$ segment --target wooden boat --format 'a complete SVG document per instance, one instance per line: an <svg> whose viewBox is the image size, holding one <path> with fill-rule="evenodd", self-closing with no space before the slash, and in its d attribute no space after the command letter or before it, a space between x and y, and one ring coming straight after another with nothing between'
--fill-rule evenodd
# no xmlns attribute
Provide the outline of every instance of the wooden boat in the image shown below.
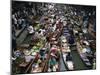
<svg viewBox="0 0 100 75"><path fill-rule="evenodd" d="M88 66L92 66L92 65L89 61L89 60L86 56L85 54L81 53L80 56L83 61L86 65L86 66L90 67Z"/></svg>
<svg viewBox="0 0 100 75"><path fill-rule="evenodd" d="M42 72L45 64L43 63L41 62L43 61L39 62L41 60L39 59L38 58L37 62L32 64L31 73L35 73ZM38 62L40 63L37 63Z"/></svg>
<svg viewBox="0 0 100 75"><path fill-rule="evenodd" d="M74 70L74 64L72 58L72 56L70 56L69 57L68 52L64 53L61 54L63 54L63 58L66 65L69 71L70 70Z"/></svg>
<svg viewBox="0 0 100 75"><path fill-rule="evenodd" d="M48 50L47 49L43 47L44 48L41 48L38 54L39 57L37 58L39 59L35 60L37 61L32 64L33 65L31 69L31 73L44 72L46 72L47 65L49 54Z"/></svg>
<svg viewBox="0 0 100 75"><path fill-rule="evenodd" d="M85 53L82 53L82 47L78 41L77 44L77 50L80 56L80 57L86 66L88 67L92 66L92 65L87 57Z"/></svg>
<svg viewBox="0 0 100 75"><path fill-rule="evenodd" d="M26 68L25 73L29 73L42 72L45 65L46 64L41 62L46 62L41 60L40 59L40 49L43 48L44 45L42 43L40 44L37 43L35 46L34 45L28 53L26 50L25 54L28 55L30 55L34 57L34 58L30 63L28 67ZM42 66L41 67L41 65L42 65Z"/></svg>
<svg viewBox="0 0 100 75"><path fill-rule="evenodd" d="M55 72L59 71L59 58L60 58L59 54L58 50L59 51L58 47L55 45L53 45L50 50L50 53L48 63L48 72Z"/></svg>
<svg viewBox="0 0 100 75"><path fill-rule="evenodd" d="M68 44L65 36L61 37L61 53L66 66L67 66L68 70L74 70L74 63L72 59L71 51Z"/></svg>
<svg viewBox="0 0 100 75"><path fill-rule="evenodd" d="M70 36L69 31L67 28L63 28L63 34L65 37L69 37Z"/></svg>

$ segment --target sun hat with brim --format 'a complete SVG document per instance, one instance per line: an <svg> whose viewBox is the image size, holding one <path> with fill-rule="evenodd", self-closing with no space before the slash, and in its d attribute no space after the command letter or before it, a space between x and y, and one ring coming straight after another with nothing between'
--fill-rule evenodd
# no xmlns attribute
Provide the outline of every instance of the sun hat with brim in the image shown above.
<svg viewBox="0 0 100 75"><path fill-rule="evenodd" d="M87 41L83 41L83 43L84 43L88 46L89 46L89 42Z"/></svg>
<svg viewBox="0 0 100 75"><path fill-rule="evenodd" d="M47 49L45 48L41 48L43 49L39 49L43 51Z"/></svg>
<svg viewBox="0 0 100 75"><path fill-rule="evenodd" d="M67 52L71 52L70 48L69 50L68 48Z"/></svg>
<svg viewBox="0 0 100 75"><path fill-rule="evenodd" d="M30 51L27 50L25 51L24 52L25 55L30 55Z"/></svg>
<svg viewBox="0 0 100 75"><path fill-rule="evenodd" d="M67 42L67 40L65 39L63 39L62 42Z"/></svg>
<svg viewBox="0 0 100 75"><path fill-rule="evenodd" d="M31 55L34 56L38 53L36 52L32 52Z"/></svg>
<svg viewBox="0 0 100 75"><path fill-rule="evenodd" d="M51 40L56 40L56 38L51 38Z"/></svg>

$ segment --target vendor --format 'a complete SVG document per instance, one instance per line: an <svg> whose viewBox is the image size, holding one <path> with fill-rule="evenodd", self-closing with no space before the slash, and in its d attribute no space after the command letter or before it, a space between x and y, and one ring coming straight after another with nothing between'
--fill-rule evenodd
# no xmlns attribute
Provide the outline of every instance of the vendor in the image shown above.
<svg viewBox="0 0 100 75"><path fill-rule="evenodd" d="M41 60L44 60L45 58L45 50L47 49L43 48L40 50L40 56Z"/></svg>
<svg viewBox="0 0 100 75"><path fill-rule="evenodd" d="M33 34L35 32L33 28L34 27L30 25L28 28L28 32L29 34Z"/></svg>
<svg viewBox="0 0 100 75"><path fill-rule="evenodd" d="M75 37L71 36L69 38L69 44L74 44L75 43L74 38Z"/></svg>

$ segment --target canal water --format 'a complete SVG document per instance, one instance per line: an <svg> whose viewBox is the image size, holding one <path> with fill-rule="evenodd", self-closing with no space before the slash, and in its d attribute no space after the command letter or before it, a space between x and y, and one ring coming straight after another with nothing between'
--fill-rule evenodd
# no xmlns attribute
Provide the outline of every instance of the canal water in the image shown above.
<svg viewBox="0 0 100 75"><path fill-rule="evenodd" d="M60 71L66 71L67 70L64 63L61 53L60 54Z"/></svg>
<svg viewBox="0 0 100 75"><path fill-rule="evenodd" d="M24 39L23 44L30 44L31 43L32 35L26 35L28 36Z"/></svg>
<svg viewBox="0 0 100 75"><path fill-rule="evenodd" d="M81 59L77 51L76 47L72 48L71 49L71 53L73 60L75 68L75 70L87 70L88 68L88 66L87 68Z"/></svg>

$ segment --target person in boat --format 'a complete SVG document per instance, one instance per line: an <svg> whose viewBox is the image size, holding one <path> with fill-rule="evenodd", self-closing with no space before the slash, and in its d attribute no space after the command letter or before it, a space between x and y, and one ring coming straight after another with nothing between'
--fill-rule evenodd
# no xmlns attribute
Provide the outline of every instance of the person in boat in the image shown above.
<svg viewBox="0 0 100 75"><path fill-rule="evenodd" d="M60 57L59 51L57 51L55 55L56 55L56 61L59 61Z"/></svg>
<svg viewBox="0 0 100 75"><path fill-rule="evenodd" d="M66 61L68 61L72 60L72 57L69 51L67 56L66 54Z"/></svg>
<svg viewBox="0 0 100 75"><path fill-rule="evenodd" d="M86 50L87 55L88 54L92 54L92 53L89 43L87 41L83 41L84 50L85 48Z"/></svg>
<svg viewBox="0 0 100 75"><path fill-rule="evenodd" d="M31 41L33 43L37 42L37 40L38 42L40 37L38 32L34 32L36 33L32 36Z"/></svg>
<svg viewBox="0 0 100 75"><path fill-rule="evenodd" d="M34 26L30 25L27 30L28 30L29 35L30 34L33 34L35 32L33 27Z"/></svg>
<svg viewBox="0 0 100 75"><path fill-rule="evenodd" d="M70 36L68 42L70 44L74 44L75 43L74 38L73 36Z"/></svg>
<svg viewBox="0 0 100 75"><path fill-rule="evenodd" d="M42 48L40 51L40 56L43 61L45 58L45 48Z"/></svg>
<svg viewBox="0 0 100 75"><path fill-rule="evenodd" d="M57 67L56 68L57 62L55 57L56 57L52 52L50 55L49 66L49 70L50 68L51 72L56 71Z"/></svg>

